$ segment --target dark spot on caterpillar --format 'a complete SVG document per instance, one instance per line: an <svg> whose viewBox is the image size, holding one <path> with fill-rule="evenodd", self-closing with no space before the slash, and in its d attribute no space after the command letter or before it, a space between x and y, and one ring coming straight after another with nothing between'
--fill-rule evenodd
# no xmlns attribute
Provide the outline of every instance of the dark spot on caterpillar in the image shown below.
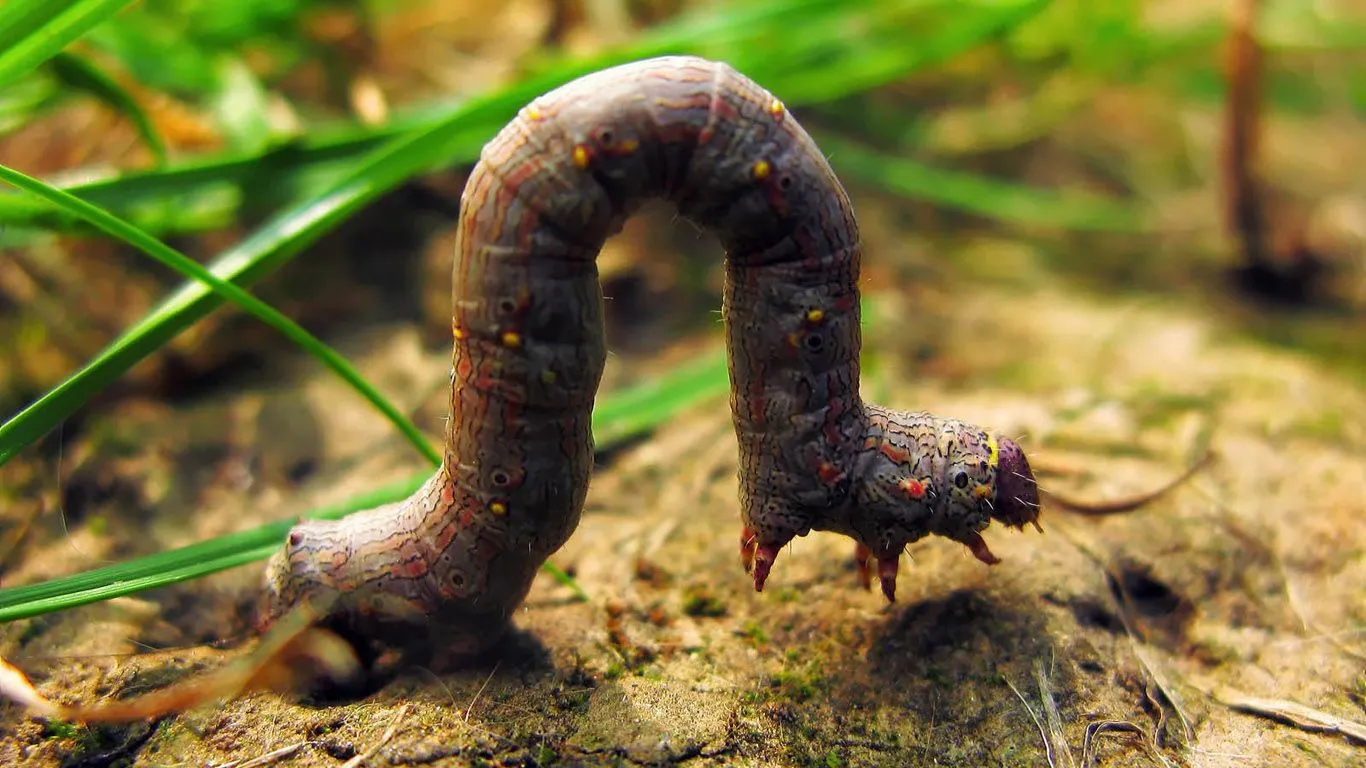
<svg viewBox="0 0 1366 768"><path fill-rule="evenodd" d="M954 485L961 489L965 489L968 484L968 478L967 473L963 471L959 471L954 478Z"/></svg>
<svg viewBox="0 0 1366 768"><path fill-rule="evenodd" d="M452 572L451 581L452 585L457 588L462 588L465 583L465 578L464 574L458 571Z"/></svg>
<svg viewBox="0 0 1366 768"><path fill-rule="evenodd" d="M512 298L504 297L498 301L498 308L501 313L506 314L512 314L516 312L517 308L517 303Z"/></svg>
<svg viewBox="0 0 1366 768"><path fill-rule="evenodd" d="M819 335L815 334L810 334L805 337L804 342L805 347L810 351L815 352L819 351L823 348L824 344L823 338Z"/></svg>
<svg viewBox="0 0 1366 768"><path fill-rule="evenodd" d="M788 174L784 173L779 176L778 183L779 188L785 191L790 189L794 183L793 178Z"/></svg>
<svg viewBox="0 0 1366 768"><path fill-rule="evenodd" d="M510 475L505 471L501 469L496 469L491 472L490 478L493 484L500 487L507 486L511 481Z"/></svg>

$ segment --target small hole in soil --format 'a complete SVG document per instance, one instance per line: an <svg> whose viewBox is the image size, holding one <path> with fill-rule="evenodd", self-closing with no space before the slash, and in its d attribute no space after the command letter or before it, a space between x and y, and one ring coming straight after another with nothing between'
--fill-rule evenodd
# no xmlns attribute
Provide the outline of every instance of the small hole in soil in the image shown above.
<svg viewBox="0 0 1366 768"><path fill-rule="evenodd" d="M1120 572L1119 593L1115 596L1124 602L1127 594L1127 602L1143 616L1152 617L1166 616L1179 611L1184 601L1181 597L1165 584L1155 578L1144 568L1126 567Z"/></svg>

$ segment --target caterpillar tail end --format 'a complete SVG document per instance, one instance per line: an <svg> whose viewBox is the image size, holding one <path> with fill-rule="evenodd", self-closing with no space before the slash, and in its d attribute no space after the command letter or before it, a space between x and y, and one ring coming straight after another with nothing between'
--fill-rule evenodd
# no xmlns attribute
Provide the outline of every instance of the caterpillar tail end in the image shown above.
<svg viewBox="0 0 1366 768"><path fill-rule="evenodd" d="M266 564L263 595L259 598L252 615L252 625L258 633L266 632L291 608L297 603L300 597L297 590L292 587L289 553L286 548L281 548L272 554Z"/></svg>

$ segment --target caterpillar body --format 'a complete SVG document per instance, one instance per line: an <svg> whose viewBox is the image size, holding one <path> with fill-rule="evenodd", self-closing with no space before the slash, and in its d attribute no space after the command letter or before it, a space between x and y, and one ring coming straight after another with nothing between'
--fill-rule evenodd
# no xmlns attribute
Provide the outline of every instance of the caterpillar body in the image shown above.
<svg viewBox="0 0 1366 768"><path fill-rule="evenodd" d="M982 562L997 562L979 534L993 519L1017 528L1037 521L1039 497L1028 462L1017 443L971 424L865 404L859 394L861 242L849 198L813 141L777 98L724 63L673 55L619 66L582 77L533 101L485 147L463 193L454 276L452 390L443 466L410 499L336 521L299 523L268 566L263 626L302 600L326 593L358 596L338 604L327 623L356 639L438 643L447 654L477 653L501 637L542 563L565 543L580 521L593 458L590 418L606 355L595 255L644 200L666 197L686 217L718 235L726 254L724 300L732 411L740 458L741 560L761 591L782 546L812 531L842 532L857 541L856 561L866 584L874 562L885 597L894 599L898 559L907 543L934 533L966 544Z"/></svg>

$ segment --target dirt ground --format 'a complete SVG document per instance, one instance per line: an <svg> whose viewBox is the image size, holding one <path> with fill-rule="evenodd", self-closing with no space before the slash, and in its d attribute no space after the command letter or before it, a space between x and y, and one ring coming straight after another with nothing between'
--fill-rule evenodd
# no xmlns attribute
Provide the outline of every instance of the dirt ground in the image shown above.
<svg viewBox="0 0 1366 768"><path fill-rule="evenodd" d="M960 546L937 538L911 546L894 606L857 587L848 540L817 533L783 552L766 593L754 594L738 562L734 440L724 399L710 401L606 459L595 478L582 527L553 561L577 577L591 603L543 576L516 620L520 632L485 664L447 675L416 669L357 701L311 701L261 694L140 725L87 727L46 723L0 708L0 761L7 765L340 766L390 735L367 765L1193 766L1362 765L1366 747L1338 734L1312 732L1230 709L1237 697L1288 700L1349 720L1366 721L1366 528L1358 523L1366 511L1366 393L1354 384L1353 368L1270 345L1248 330L1223 299L1197 293L1185 298L1082 288L1044 267L1038 247L984 237L931 247L898 231L871 205L864 210L870 253L896 251L911 267L873 272L878 311L867 319L865 391L869 399L975 420L1023 438L1045 487L1092 500L1156 487L1181 469L1205 438L1218 458L1183 488L1136 513L1096 518L1046 508L1043 535L990 529L985 537L1004 563L987 568ZM183 402L131 399L90 415L79 439L3 469L10 494L6 520L33 519L21 551L8 553L5 584L28 583L271 521L419 472L424 466L373 411L310 363L286 363ZM66 703L131 696L219 666L252 647L245 618L262 572L255 564L202 581L0 627L0 654L26 671L44 693ZM409 323L372 327L337 341L341 350L434 434L440 433L447 355ZM657 354L612 357L608 385L658 369ZM938 273L918 285L904 276L939 258ZM691 334L674 345L695 352L700 342Z"/></svg>

